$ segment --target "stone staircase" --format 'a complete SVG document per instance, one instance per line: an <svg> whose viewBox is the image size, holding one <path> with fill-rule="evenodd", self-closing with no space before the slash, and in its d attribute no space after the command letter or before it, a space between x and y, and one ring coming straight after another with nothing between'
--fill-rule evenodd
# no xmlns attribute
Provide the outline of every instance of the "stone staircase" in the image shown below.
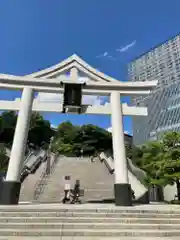
<svg viewBox="0 0 180 240"><path fill-rule="evenodd" d="M101 162L98 157L93 164L89 158L78 158L59 156L55 162L52 154L50 166L54 166L49 176L45 174L45 178L43 177L45 172L46 167L46 163L42 163L35 173L28 176L23 183L21 189L20 198L20 202L41 202L48 203L59 202L63 199L64 193L64 176L68 175L71 176L71 185L72 189L76 180L80 180L81 184L81 187L84 191L84 196L81 200L84 202L112 202L114 199L114 176L109 171L104 161ZM147 190L129 170L129 178L132 188L135 192L136 200L140 201L139 200ZM38 185L42 185L40 191L36 194ZM148 201L143 201L141 202L145 203Z"/></svg>
<svg viewBox="0 0 180 240"><path fill-rule="evenodd" d="M22 184L21 188L20 197L20 202L24 202L33 201L34 199L34 193L35 187L37 183L41 177L41 176L46 169L46 162L42 162L40 166L34 174L29 174Z"/></svg>
<svg viewBox="0 0 180 240"><path fill-rule="evenodd" d="M84 196L81 200L84 202L112 202L114 199L114 175L110 173L107 167L102 160L102 162L97 158L93 164L89 158L68 158L63 156L58 158L54 171L50 176L44 189L43 194L36 200L39 202L59 202L63 199L64 193L64 176L71 176L72 189L76 180L80 180L81 184L81 187L84 191ZM131 186L135 193L136 201L140 202L147 203L148 194L147 190L133 174L129 170L128 175Z"/></svg>
<svg viewBox="0 0 180 240"><path fill-rule="evenodd" d="M19 202L31 202L35 201L35 195L38 185L40 181L45 180L42 178L46 177L46 175L47 161L43 161L45 162L42 162L38 169L37 169L35 173L29 174L23 182L21 188L20 197ZM51 153L50 158L50 168L51 168L55 160L56 156L55 154ZM35 155L34 157L36 157Z"/></svg>
<svg viewBox="0 0 180 240"><path fill-rule="evenodd" d="M97 239L111 239L132 239L129 237L136 237L136 239L147 239L144 237L149 237L149 239L156 239L156 237L162 237L162 239L180 239L180 212L179 207L174 209L170 209L169 205L159 209L156 207L148 206L143 209L139 206L129 207L116 207L109 205L93 205L89 204L79 205L56 205L46 204L44 205L24 205L5 207L0 206L0 239L26 239L26 237L32 237L29 239L39 239L36 237L51 237L51 239L72 239L76 240ZM12 238L16 236L17 238Z"/></svg>
<svg viewBox="0 0 180 240"><path fill-rule="evenodd" d="M114 177L110 174L109 174L107 169L105 165L98 160L94 163L91 162L89 158L75 158L59 157L56 164L54 171L49 178L46 186L43 193L38 200L40 202L60 202L64 195L64 176L68 175L71 176L72 189L76 180L80 180L81 184L81 188L84 189L84 197L81 199L84 201L104 201L104 200L108 201L113 199L114 195Z"/></svg>

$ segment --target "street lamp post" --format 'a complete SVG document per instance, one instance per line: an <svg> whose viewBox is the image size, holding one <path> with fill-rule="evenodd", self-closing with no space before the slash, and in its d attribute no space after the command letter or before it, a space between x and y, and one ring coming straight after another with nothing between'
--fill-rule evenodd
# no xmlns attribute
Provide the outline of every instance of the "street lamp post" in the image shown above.
<svg viewBox="0 0 180 240"><path fill-rule="evenodd" d="M51 164L51 147L53 139L53 137L51 137L47 152L47 161L46 170L46 174L50 175L48 174L50 174Z"/></svg>
<svg viewBox="0 0 180 240"><path fill-rule="evenodd" d="M82 149L80 150L81 154L81 158L83 158L83 156L84 150Z"/></svg>

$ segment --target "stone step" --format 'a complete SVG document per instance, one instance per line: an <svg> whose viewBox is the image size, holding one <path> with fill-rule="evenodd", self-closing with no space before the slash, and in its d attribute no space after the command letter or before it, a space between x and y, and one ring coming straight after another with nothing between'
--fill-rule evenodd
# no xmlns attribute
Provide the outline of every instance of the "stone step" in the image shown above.
<svg viewBox="0 0 180 240"><path fill-rule="evenodd" d="M140 224L180 224L180 219L162 218L155 218L157 219L151 218L108 218L110 217L102 218L95 217L91 218L83 217L27 217L0 217L0 224L3 223L11 224L12 223L75 223L102 223L122 223L135 224L133 223Z"/></svg>
<svg viewBox="0 0 180 240"><path fill-rule="evenodd" d="M180 210L179 206L174 205L174 208L169 207L169 205L156 206L150 205L146 205L145 207L141 208L141 206L125 207L117 207L113 205L109 204L83 204L77 205L65 204L65 205L57 203L58 204L25 204L13 206L13 205L4 206L0 205L0 213L11 213L17 212L15 213L32 212L46 212L57 213L55 212L62 213L68 213L66 212L75 213L94 213L109 214L107 213L124 214L165 214L169 215L171 214L180 215Z"/></svg>
<svg viewBox="0 0 180 240"><path fill-rule="evenodd" d="M138 230L126 229L128 230L114 229L109 230L99 229L28 229L28 231L24 229L15 229L17 230L11 229L0 229L0 236L19 236L17 237L24 236L38 237L43 236L56 237L58 236L63 237L61 236L84 237L95 237L125 237L133 237L131 236L138 237L176 237L180 236L180 230L170 230L166 231L162 230Z"/></svg>
<svg viewBox="0 0 180 240"><path fill-rule="evenodd" d="M111 240L112 238L96 237L81 236L61 236L60 239L57 235L56 238L54 235L53 240ZM8 238L0 237L0 240L37 240L37 237L27 237L29 236L23 237L25 236L21 237L22 236L15 237L9 236ZM113 236L113 240L152 240L152 238L150 237L121 237L121 239L118 238L120 237L114 237ZM179 240L179 237L172 237L168 238L160 237L153 237L153 240ZM45 237L38 236L38 240L49 240L49 237Z"/></svg>
<svg viewBox="0 0 180 240"><path fill-rule="evenodd" d="M158 213L160 214L148 213L125 213L109 212L105 213L99 212L58 212L60 211L54 212L45 212L40 211L42 212L0 212L0 217L14 217L18 216L21 217L85 217L92 218L97 217L102 218L102 219L111 217L116 218L152 218L156 219L157 218L180 219L180 214L171 214L173 213L168 214L164 214Z"/></svg>
<svg viewBox="0 0 180 240"><path fill-rule="evenodd" d="M59 157L55 169L48 180L47 184L44 189L44 191L40 197L39 197L38 201L45 202L50 202L48 201L54 202L61 199L64 192L64 176L71 175L72 184L72 188L76 179L79 179L81 183L81 188L85 190L85 195L83 199L86 200L92 199L99 200L106 198L108 199L114 197L114 177L108 173L108 171L104 164L99 161L95 163L91 163L90 159L67 158L63 158ZM93 179L92 176L92 171L93 173Z"/></svg>
<svg viewBox="0 0 180 240"><path fill-rule="evenodd" d="M70 230L74 229L74 230L78 229L85 230L91 229L92 230L121 230L121 229L125 231L130 229L134 230L134 231L143 229L144 231L147 230L175 230L180 230L180 224L136 224L138 223L133 224L125 223L127 224L117 223L69 223L65 222L59 223L48 223L50 222L42 223L37 222L35 223L29 223L25 222L23 223L0 223L0 229L5 229L3 228L10 229L14 229L15 232L17 228L18 229L25 230L37 229L35 230L42 229L49 229L49 230L53 229Z"/></svg>

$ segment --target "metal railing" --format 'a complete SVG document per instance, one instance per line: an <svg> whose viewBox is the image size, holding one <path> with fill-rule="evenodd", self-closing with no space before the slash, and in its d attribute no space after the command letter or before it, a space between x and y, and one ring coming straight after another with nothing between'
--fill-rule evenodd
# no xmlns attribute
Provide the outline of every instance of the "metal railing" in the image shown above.
<svg viewBox="0 0 180 240"><path fill-rule="evenodd" d="M127 158L127 162L128 170L138 179L140 183L146 187L145 184L146 175L145 171L144 171L138 167L134 165L131 159ZM113 157L112 159L111 154L104 152L100 152L98 156L101 161L104 162L105 165L111 174L114 172L114 168Z"/></svg>
<svg viewBox="0 0 180 240"><path fill-rule="evenodd" d="M21 182L23 182L28 175L36 172L36 171L40 166L42 162L46 159L47 155L45 153L44 156L41 155L42 151L41 152L40 150L38 155L37 152L33 151L29 153L25 161L24 160L24 164L21 172ZM31 163L31 157L34 156L35 160ZM30 160L30 165L29 163Z"/></svg>
<svg viewBox="0 0 180 240"><path fill-rule="evenodd" d="M44 173L43 171L40 177L40 178L39 182L38 180L35 186L34 193L34 200L38 200L40 196L41 196L44 191L46 184L47 186L47 182L49 178L49 177L53 172L55 168L56 162L57 164L57 160L58 158L56 154L55 157L55 158L51 166L50 165L50 169L49 173L47 173L47 169L45 167ZM48 157L50 157L49 155Z"/></svg>
<svg viewBox="0 0 180 240"><path fill-rule="evenodd" d="M104 163L107 168L109 172L109 173L113 174L114 172L114 166L112 158L107 154L105 152L101 152L99 155L99 157L102 163L103 161Z"/></svg>

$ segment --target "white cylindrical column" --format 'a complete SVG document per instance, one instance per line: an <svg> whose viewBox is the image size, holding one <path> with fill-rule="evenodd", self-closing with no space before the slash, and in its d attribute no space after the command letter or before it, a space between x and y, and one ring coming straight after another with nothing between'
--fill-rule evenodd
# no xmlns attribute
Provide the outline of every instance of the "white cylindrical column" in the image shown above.
<svg viewBox="0 0 180 240"><path fill-rule="evenodd" d="M131 192L131 188L129 184L128 177L128 170L127 163L125 146L124 141L123 117L122 112L122 106L120 100L120 93L115 91L113 92L112 92L110 97L111 103L111 113L112 129L113 149L114 165L115 173L114 171L115 177L115 184L114 188L115 192L115 199L116 205L132 205L131 201L132 197Z"/></svg>
<svg viewBox="0 0 180 240"><path fill-rule="evenodd" d="M31 88L25 87L23 90L21 100L19 113L18 115L16 127L14 135L13 143L11 151L10 159L7 172L6 179L4 182L3 193L3 200L1 196L1 200L0 203L3 204L16 204L18 203L20 188L20 177L23 164L24 160L26 146L29 128L30 119L31 117L33 98L33 91Z"/></svg>
<svg viewBox="0 0 180 240"><path fill-rule="evenodd" d="M128 177L127 164L125 148L124 139L123 119L122 112L122 108L120 100L120 93L118 92L114 92L112 93L111 94L111 110L112 116L111 114L112 128L113 150L114 161L115 175L115 183L128 183Z"/></svg>
<svg viewBox="0 0 180 240"><path fill-rule="evenodd" d="M28 135L30 119L32 110L33 96L33 90L27 87L23 89L21 100L19 113L18 115L16 127L14 135L13 143L10 158L6 179L6 181L19 181L20 179L20 174L22 169L22 165L23 165L26 146L27 139Z"/></svg>

